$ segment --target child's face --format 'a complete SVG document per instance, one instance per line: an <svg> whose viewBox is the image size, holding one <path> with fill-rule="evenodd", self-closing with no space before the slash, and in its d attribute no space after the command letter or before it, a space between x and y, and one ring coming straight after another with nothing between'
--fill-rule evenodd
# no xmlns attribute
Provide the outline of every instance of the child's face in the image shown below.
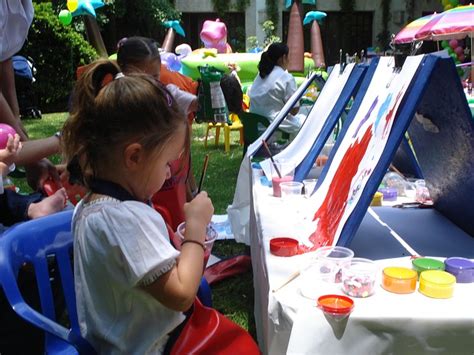
<svg viewBox="0 0 474 355"><path fill-rule="evenodd" d="M178 159L182 153L185 142L186 127L183 124L173 136L158 156L151 154L152 159L148 160L147 167L144 167L143 182L144 193L145 199L149 198L162 187L166 179L171 178L170 163L173 161Z"/></svg>
<svg viewBox="0 0 474 355"><path fill-rule="evenodd" d="M159 59L152 59L154 60L150 60L146 61L138 67L139 70L144 73L153 76L158 82L160 78L160 74L161 64Z"/></svg>

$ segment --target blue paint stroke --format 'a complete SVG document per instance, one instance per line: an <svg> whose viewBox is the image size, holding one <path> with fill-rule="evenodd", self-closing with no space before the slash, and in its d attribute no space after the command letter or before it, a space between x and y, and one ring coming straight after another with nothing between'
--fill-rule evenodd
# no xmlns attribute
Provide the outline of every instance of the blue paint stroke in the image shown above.
<svg viewBox="0 0 474 355"><path fill-rule="evenodd" d="M379 96L375 97L374 101L368 111L366 115L361 121L358 126L352 138L356 138L360 129L365 122L367 121L371 114L378 102L378 97Z"/></svg>

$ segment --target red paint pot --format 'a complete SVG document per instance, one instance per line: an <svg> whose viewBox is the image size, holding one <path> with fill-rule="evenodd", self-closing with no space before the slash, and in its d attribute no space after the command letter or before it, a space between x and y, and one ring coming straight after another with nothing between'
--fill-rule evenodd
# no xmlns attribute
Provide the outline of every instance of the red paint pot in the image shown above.
<svg viewBox="0 0 474 355"><path fill-rule="evenodd" d="M325 314L335 318L336 319L343 319L347 317L351 313L354 306L354 301L350 298L344 295L328 294L319 297L317 302L318 306Z"/></svg>
<svg viewBox="0 0 474 355"><path fill-rule="evenodd" d="M299 247L299 243L296 239L285 237L279 237L270 239L270 251L273 255L285 257L293 256L298 254Z"/></svg>

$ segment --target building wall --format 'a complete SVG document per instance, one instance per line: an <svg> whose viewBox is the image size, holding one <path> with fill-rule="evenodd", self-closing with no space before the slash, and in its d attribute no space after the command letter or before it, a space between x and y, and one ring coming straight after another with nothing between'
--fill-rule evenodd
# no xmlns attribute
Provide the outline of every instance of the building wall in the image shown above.
<svg viewBox="0 0 474 355"><path fill-rule="evenodd" d="M441 1L437 0L392 0L390 9L391 19L388 25L388 30L392 33L396 33L407 23L409 19L415 19L422 16L423 12L442 11ZM251 0L251 4L247 9L245 14L246 32L247 37L256 35L260 43L263 43L264 38L264 34L262 30L262 25L266 20L266 10L265 0ZM383 30L382 15L382 0L356 0L355 11L368 11L373 12L373 44L377 41L376 36ZM211 0L175 0L176 8L182 12L213 12L213 9ZM339 11L339 1L331 0L317 0L317 7L318 11ZM280 16L277 33L281 37L282 32L281 23L281 12L284 11L284 0L274 0L279 2ZM412 13L407 12L407 7Z"/></svg>

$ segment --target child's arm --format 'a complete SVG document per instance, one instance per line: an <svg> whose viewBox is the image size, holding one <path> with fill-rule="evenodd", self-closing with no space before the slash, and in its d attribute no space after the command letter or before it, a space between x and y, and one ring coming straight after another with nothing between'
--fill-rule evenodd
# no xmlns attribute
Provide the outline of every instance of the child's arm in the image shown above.
<svg viewBox="0 0 474 355"><path fill-rule="evenodd" d="M177 263L171 270L160 277L152 284L143 288L165 306L176 311L185 311L190 308L194 301L200 282L202 276L204 252L204 243L206 235L206 228L211 219L214 209L211 201L205 192L201 192L190 202L185 204L184 208L186 219L186 226L184 239L192 242L183 243L181 249L181 254Z"/></svg>

